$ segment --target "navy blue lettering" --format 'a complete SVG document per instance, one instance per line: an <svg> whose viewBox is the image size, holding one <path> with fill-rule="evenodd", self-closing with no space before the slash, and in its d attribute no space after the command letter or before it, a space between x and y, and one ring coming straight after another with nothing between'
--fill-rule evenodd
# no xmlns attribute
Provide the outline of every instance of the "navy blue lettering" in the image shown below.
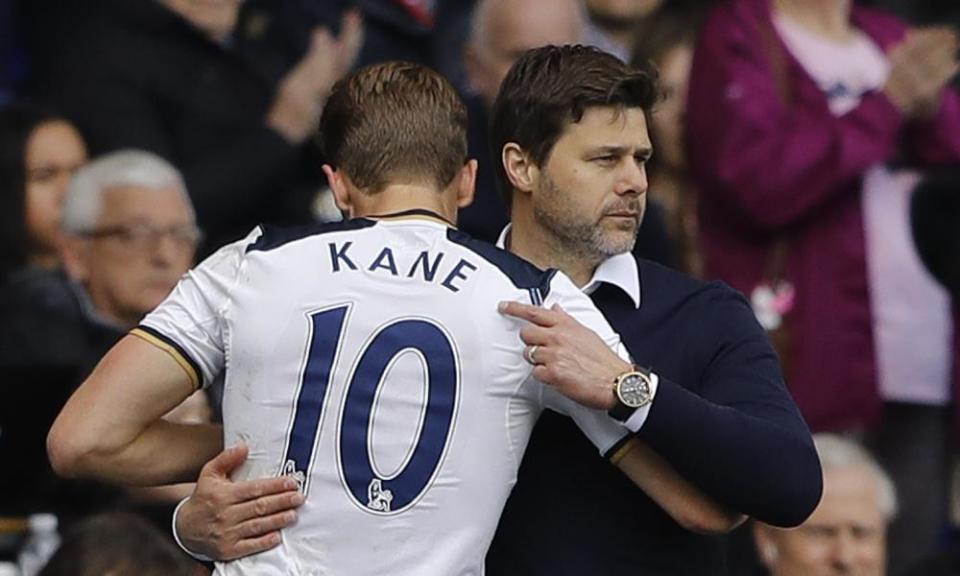
<svg viewBox="0 0 960 576"><path fill-rule="evenodd" d="M385 247L368 269L369 271L373 271L378 268L382 268L390 271L393 276L397 276L397 271L393 255L391 250L389 247Z"/></svg>
<svg viewBox="0 0 960 576"><path fill-rule="evenodd" d="M429 255L427 251L422 251L410 269L407 277L412 279L418 266L422 266L423 270L423 276L425 281L433 281L440 262L445 254L440 252L432 263L429 260Z"/></svg>
<svg viewBox="0 0 960 576"><path fill-rule="evenodd" d="M341 268L340 263L342 260L346 266L353 270L358 270L357 266L352 262L346 253L348 249L352 246L352 242L346 242L339 250L335 243L329 243L329 246L331 261L333 272L339 272Z"/></svg>
<svg viewBox="0 0 960 576"><path fill-rule="evenodd" d="M454 292L459 292L459 287L453 285L453 281L458 278L464 280L468 279L466 275L462 273L463 268L468 268L472 270L477 270L476 266L465 260L461 259L441 284L445 287Z"/></svg>

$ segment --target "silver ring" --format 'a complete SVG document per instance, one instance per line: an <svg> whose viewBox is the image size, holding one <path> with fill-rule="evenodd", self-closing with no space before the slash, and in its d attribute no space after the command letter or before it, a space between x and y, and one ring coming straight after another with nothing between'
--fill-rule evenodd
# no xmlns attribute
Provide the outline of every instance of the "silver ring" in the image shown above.
<svg viewBox="0 0 960 576"><path fill-rule="evenodd" d="M536 352L540 345L533 345L525 349L524 354L525 358L529 363L533 365L538 365L535 356Z"/></svg>

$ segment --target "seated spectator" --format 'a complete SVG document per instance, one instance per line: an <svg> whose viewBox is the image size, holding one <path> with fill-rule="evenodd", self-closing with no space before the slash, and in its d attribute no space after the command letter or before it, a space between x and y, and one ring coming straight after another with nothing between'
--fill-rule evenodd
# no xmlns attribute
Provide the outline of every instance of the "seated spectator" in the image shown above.
<svg viewBox="0 0 960 576"><path fill-rule="evenodd" d="M12 278L1 304L6 321L0 334L0 363L52 365L71 364L90 369L116 340L167 295L181 275L192 265L199 236L192 208L179 172L161 158L147 152L125 151L104 156L81 169L70 184L63 210L63 269L34 271Z"/></svg>
<svg viewBox="0 0 960 576"><path fill-rule="evenodd" d="M585 0L585 5L590 19L589 42L627 62L634 49L634 44L638 37L635 33L635 28L667 3L662 0Z"/></svg>
<svg viewBox="0 0 960 576"><path fill-rule="evenodd" d="M62 118L25 104L11 104L0 109L0 216L4 220L0 226L0 284L10 273L28 266L49 269L59 266L61 240L60 219L64 196L72 173L88 159L84 141L75 127Z"/></svg>
<svg viewBox="0 0 960 576"><path fill-rule="evenodd" d="M829 434L816 434L814 438L824 474L823 495L820 503L808 520L798 527L790 529L775 528L761 523L754 523L754 534L758 551L771 576L830 576L836 574L854 574L858 576L883 576L886 572L887 556L886 543L887 527L897 511L896 493L891 479L866 450L852 440Z"/></svg>
<svg viewBox="0 0 960 576"><path fill-rule="evenodd" d="M178 550L171 539L141 517L128 513L109 513L92 517L72 528L65 536L60 547L41 571L39 576L123 576L127 575L148 576L196 576L208 572Z"/></svg>
<svg viewBox="0 0 960 576"><path fill-rule="evenodd" d="M301 2L209 2L100 0L104 6L75 31L69 49L58 61L58 70L47 74L46 94L64 108L89 137L91 149L97 154L128 148L146 149L164 157L182 171L201 225L207 231L209 251L244 234L259 222L302 223L310 220L310 208L322 183L321 162L311 140L325 96L336 79L351 66L361 42L361 23L356 13L346 15L339 39L322 29L310 30L296 14Z"/></svg>
<svg viewBox="0 0 960 576"><path fill-rule="evenodd" d="M81 168L70 183L63 208L63 269L31 269L12 277L0 296L0 368L6 378L42 383L47 392L44 398L20 399L40 417L52 418L62 405L63 394L81 382L108 349L166 297L193 262L200 235L182 177L172 165L152 153L130 150L104 155ZM97 508L112 507L123 498L100 487L90 488L99 494L94 499L84 487L79 498L67 498L61 494L75 489L75 484L58 482L18 485L13 488L19 500L37 502L34 491L50 494L57 511L76 516ZM177 408L170 417L183 420L210 419L211 403L200 393ZM166 503L178 501L183 488L142 495L160 501L155 514L167 514ZM20 478L53 477L46 460L36 469L17 471ZM23 440L35 444L38 455L44 452L43 439L31 434ZM15 453L25 452L25 446L8 447ZM96 503L83 502L84 494ZM0 503L11 495L3 494Z"/></svg>

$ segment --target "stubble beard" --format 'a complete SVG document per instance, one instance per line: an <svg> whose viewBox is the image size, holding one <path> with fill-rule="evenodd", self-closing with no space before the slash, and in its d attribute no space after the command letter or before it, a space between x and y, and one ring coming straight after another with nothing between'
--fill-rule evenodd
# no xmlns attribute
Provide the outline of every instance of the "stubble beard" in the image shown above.
<svg viewBox="0 0 960 576"><path fill-rule="evenodd" d="M545 194L541 196L548 201L535 203L533 213L536 222L551 234L560 248L565 251L567 256L597 264L615 255L632 251L635 244L639 223L632 226L619 226L612 230L601 221L590 220L585 216L571 209L567 199L572 195L563 190L551 179L547 177L543 180Z"/></svg>

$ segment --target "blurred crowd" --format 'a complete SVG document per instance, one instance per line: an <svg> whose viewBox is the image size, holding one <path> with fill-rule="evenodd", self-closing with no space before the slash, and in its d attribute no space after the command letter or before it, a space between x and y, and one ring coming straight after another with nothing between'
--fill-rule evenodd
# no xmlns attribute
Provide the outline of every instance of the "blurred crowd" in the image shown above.
<svg viewBox="0 0 960 576"><path fill-rule="evenodd" d="M53 478L44 449L44 436L59 408L107 349L160 302L196 260L263 223L295 225L339 219L321 171L324 154L312 137L328 90L345 71L372 62L403 58L435 67L458 85L469 108L470 155L480 161L476 200L460 214L459 227L484 240L495 241L508 219L491 167L500 157L487 144L487 113L506 71L523 50L547 44L590 43L657 74L664 97L649 122L655 153L649 167L648 211L635 249L640 255L701 278L722 280L745 294L780 355L789 390L815 433L825 471L824 501L805 526L789 531L758 525L744 528L730 538L732 574L816 575L847 565L851 574L958 574L960 486L953 481L960 423L954 399L960 380L960 347L954 298L960 289L960 94L957 90L960 8L955 0L289 0L0 0L0 402L0 561L17 556L31 513L50 512L77 531L60 549L90 545L79 530L143 531L140 541L165 538L131 516L89 518L93 513L123 509L166 523L183 486L135 492ZM215 385L167 415L182 421L217 420L220 399Z"/></svg>

